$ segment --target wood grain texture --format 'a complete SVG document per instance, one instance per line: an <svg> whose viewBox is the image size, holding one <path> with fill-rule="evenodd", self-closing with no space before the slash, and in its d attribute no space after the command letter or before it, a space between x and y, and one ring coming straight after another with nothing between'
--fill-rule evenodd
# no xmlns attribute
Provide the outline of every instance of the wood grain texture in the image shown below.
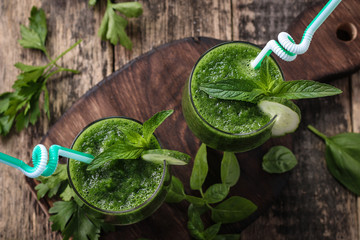
<svg viewBox="0 0 360 240"><path fill-rule="evenodd" d="M20 133L12 133L9 137L0 139L0 151L9 153L21 159L29 159L31 149L68 108L84 93L102 79L134 58L163 43L190 36L207 36L227 40L244 40L262 44L276 37L278 33L289 28L289 24L305 9L318 3L325 4L327 0L280 0L234 0L230 1L188 0L156 0L140 1L144 6L144 15L138 19L132 19L127 30L134 44L133 52L126 51L121 47L113 47L107 43L99 41L96 35L106 2L94 8L87 7L87 1L79 0L67 1L61 0L51 1L29 0L5 0L0 2L0 42L2 47L0 51L0 92L11 90L11 86L18 73L13 64L18 61L37 64L45 62L45 57L35 51L22 49L15 40L19 38L19 23L26 24L32 5L43 6L48 18L49 30L48 41L57 46L51 46L50 52L55 55L68 47L80 37L84 39L82 46L74 50L74 56L68 55L63 64L67 66L82 69L82 74L75 76L61 76L50 83L52 120L42 117L39 123ZM302 127L296 135L306 148L299 147L295 153L299 157L300 164L290 178L290 183L276 203L265 214L242 233L243 239L359 239L359 221L354 215L360 216L359 209L360 202L355 206L356 197L351 195L329 176L324 164L323 154L324 144ZM50 225L36 202L36 199L24 185L24 180L15 169L0 164L0 239L56 239L61 237L51 232ZM351 98L336 98L336 110L332 114L326 110L331 101L326 99L301 103L301 108L305 115L315 115L316 118L309 118L315 126L329 134L353 129L359 133L359 73L329 83L341 86L350 80L348 95L351 91ZM334 221L340 222L339 226L334 226ZM112 239L117 239L116 235L111 235ZM72 83L71 78L76 78ZM18 146L24 146L21 150ZM20 222L23 227L19 228Z"/></svg>

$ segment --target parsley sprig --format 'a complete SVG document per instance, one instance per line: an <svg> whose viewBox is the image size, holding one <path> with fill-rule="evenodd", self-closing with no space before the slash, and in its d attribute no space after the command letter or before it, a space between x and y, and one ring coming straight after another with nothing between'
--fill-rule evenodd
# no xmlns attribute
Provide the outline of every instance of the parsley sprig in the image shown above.
<svg viewBox="0 0 360 240"><path fill-rule="evenodd" d="M44 102L43 106L45 114L50 118L49 103L49 93L46 85L48 80L54 75L61 72L70 72L76 74L80 71L59 66L56 62L81 42L81 39L54 59L50 57L45 45L47 33L47 25L44 10L33 7L29 19L29 27L22 25L20 26L21 38L18 42L22 47L27 48L40 50L48 57L49 63L42 66L35 66L29 65L19 62L14 65L21 71L12 87L15 91L2 93L0 96L0 135L4 136L8 134L15 123L16 130L20 131L31 123L33 125L37 122L40 116L40 98L43 94L44 98Z"/></svg>
<svg viewBox="0 0 360 240"><path fill-rule="evenodd" d="M53 223L51 227L53 231L61 231L64 240L70 239L71 236L75 239L86 240L90 239L93 240L99 239L101 231L107 232L115 230L113 226L104 222L104 216L84 205L71 188L69 184L67 175L66 164L59 164L54 174L49 177L39 177L38 179L41 183L36 186L38 199L48 196L50 199L58 195L63 200L59 201L56 201L53 206L49 209L50 217L50 221Z"/></svg>
<svg viewBox="0 0 360 240"><path fill-rule="evenodd" d="M129 50L133 49L132 48L132 43L126 33L125 29L128 23L125 17L130 18L139 17L143 13L143 9L141 4L137 2L132 2L114 3L113 4L111 0L107 0L107 5L105 13L103 18L101 24L98 34L102 40L110 40L111 44L115 45L119 43ZM97 0L89 0L89 5L93 6L96 4ZM121 15L117 14L118 11Z"/></svg>
<svg viewBox="0 0 360 240"><path fill-rule="evenodd" d="M229 79L219 81L215 83L204 83L200 85L200 89L213 97L226 100L233 100L244 101L253 103L257 103L263 99L271 97L282 98L291 100L322 97L336 95L342 93L341 90L331 85L310 80L281 81L274 79L272 79L269 70L268 56L260 68L260 79L251 80Z"/></svg>

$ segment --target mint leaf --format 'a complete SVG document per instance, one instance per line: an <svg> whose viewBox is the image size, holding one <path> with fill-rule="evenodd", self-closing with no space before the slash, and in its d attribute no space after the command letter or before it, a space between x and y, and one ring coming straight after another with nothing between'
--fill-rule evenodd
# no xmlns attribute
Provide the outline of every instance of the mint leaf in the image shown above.
<svg viewBox="0 0 360 240"><path fill-rule="evenodd" d="M240 166L236 157L234 153L228 152L224 152L224 153L221 164L221 177L222 183L230 187L234 186L237 182L240 177Z"/></svg>
<svg viewBox="0 0 360 240"><path fill-rule="evenodd" d="M191 189L196 190L200 190L206 178L208 172L207 153L206 145L202 144L199 149L196 155L190 179L190 185Z"/></svg>
<svg viewBox="0 0 360 240"><path fill-rule="evenodd" d="M212 220L216 222L227 223L231 223L243 220L244 219L251 215L257 208L257 206L249 200L238 196L234 196L221 203L214 208L211 209L211 216Z"/></svg>
<svg viewBox="0 0 360 240"><path fill-rule="evenodd" d="M30 23L28 28L22 25L21 24L20 31L22 37L23 38L18 41L23 48L31 48L40 50L44 52L45 53L46 52L45 43L47 32L46 17L44 11L41 9L38 10L36 7L33 7L31 11L31 15L29 19Z"/></svg>
<svg viewBox="0 0 360 240"><path fill-rule="evenodd" d="M269 57L266 57L261 65L260 70L260 79L254 82L256 83L265 91L267 91L271 89L275 82L274 79L273 81L269 72Z"/></svg>
<svg viewBox="0 0 360 240"><path fill-rule="evenodd" d="M185 199L186 196L184 191L184 187L181 181L177 177L173 176L172 175L172 179L171 183L170 188L166 196L166 202L171 203L176 203L180 202Z"/></svg>
<svg viewBox="0 0 360 240"><path fill-rule="evenodd" d="M146 141L149 142L153 134L158 127L175 111L172 110L165 110L157 113L149 119L143 123L143 135Z"/></svg>
<svg viewBox="0 0 360 240"><path fill-rule="evenodd" d="M204 195L204 199L205 199L207 203L217 203L225 199L229 192L229 188L227 185L221 184L213 184L215 185L211 185L206 191Z"/></svg>
<svg viewBox="0 0 360 240"><path fill-rule="evenodd" d="M245 101L255 103L265 94L264 90L260 89L258 85L254 81L246 80L231 79L229 80L225 80L214 83L204 83L200 85L200 90L204 91L209 95L216 98L227 100L234 100Z"/></svg>
<svg viewBox="0 0 360 240"><path fill-rule="evenodd" d="M92 162L88 165L87 170L91 171L96 169L100 167L107 162L112 161L118 159L138 159L141 155L144 149L143 148L139 148L128 144L128 143L121 141L119 141L108 148L94 158Z"/></svg>
<svg viewBox="0 0 360 240"><path fill-rule="evenodd" d="M263 158L262 167L266 172L271 173L283 173L289 171L294 168L297 164L297 160L294 154L287 148L283 146L274 146L265 154Z"/></svg>
<svg viewBox="0 0 360 240"><path fill-rule="evenodd" d="M271 96L289 99L298 99L313 98L331 96L336 95L342 93L342 91L335 87L328 84L318 82L310 80L296 80L292 81L285 81L275 87L272 91Z"/></svg>
<svg viewBox="0 0 360 240"><path fill-rule="evenodd" d="M162 164L165 160L168 164L173 165L185 165L189 163L191 159L192 158L188 155L184 153L172 150L162 149L149 149L151 150L146 150L142 152L141 157L143 160L159 164Z"/></svg>
<svg viewBox="0 0 360 240"><path fill-rule="evenodd" d="M327 167L332 176L334 177L349 190L359 196L360 194L360 148L359 150L360 142L360 133L344 133L336 135L331 137L327 137L312 126L309 125L308 128L314 133L325 141L326 145L326 150L325 155Z"/></svg>

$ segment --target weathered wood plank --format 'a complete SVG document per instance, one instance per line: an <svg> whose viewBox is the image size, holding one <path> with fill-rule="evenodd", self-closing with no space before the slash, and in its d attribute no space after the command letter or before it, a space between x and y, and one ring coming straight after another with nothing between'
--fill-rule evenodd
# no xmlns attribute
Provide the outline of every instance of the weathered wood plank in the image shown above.
<svg viewBox="0 0 360 240"><path fill-rule="evenodd" d="M121 46L115 46L115 69L117 69L129 61L159 45L178 39L189 37L194 37L205 36L225 40L231 40L231 3L229 0L225 1L219 0L204 0L200 1L186 0L181 1L175 0L146 0L140 1L143 5L144 11L143 15L137 19L131 19L129 22L128 32L133 42L133 50L129 51Z"/></svg>
<svg viewBox="0 0 360 240"><path fill-rule="evenodd" d="M112 72L112 63L113 55L112 48L106 43L101 43L96 33L100 23L100 17L104 11L104 4L93 9L87 6L87 1L44 1L33 0L29 1L1 1L0 6L0 31L2 35L0 39L1 46L0 53L0 84L1 88L0 92L9 91L19 72L13 65L17 62L39 65L46 63L46 58L40 51L24 49L16 42L20 37L20 24L28 25L28 19L32 6L42 7L46 13L48 26L48 33L47 44L50 55L54 57L72 45L79 39L83 39L81 45L66 55L58 64L64 66L81 70L81 74L74 76L67 74L55 75L48 84L50 95L50 109L52 117L50 123L43 115L37 124L19 133L14 132L7 137L0 140L0 151L7 153L24 160L30 160L31 151L48 129L65 111L68 107L91 87ZM60 235L51 231L50 224L47 218L36 201L36 197L32 196L22 174L16 170L1 163L0 168L0 200L0 239L60 239Z"/></svg>

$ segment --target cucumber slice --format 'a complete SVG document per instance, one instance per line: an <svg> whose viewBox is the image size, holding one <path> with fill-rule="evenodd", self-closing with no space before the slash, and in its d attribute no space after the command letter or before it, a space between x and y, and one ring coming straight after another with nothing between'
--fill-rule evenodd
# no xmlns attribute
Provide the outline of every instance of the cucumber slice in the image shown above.
<svg viewBox="0 0 360 240"><path fill-rule="evenodd" d="M151 150L147 150L142 153L141 157L143 160L155 163L162 164L164 160L169 164L172 165L185 165L189 163L191 159L191 157L187 154L172 150L162 149L153 149Z"/></svg>
<svg viewBox="0 0 360 240"><path fill-rule="evenodd" d="M298 128L301 118L301 114L300 110L296 104L291 101L287 99L274 98L271 98L260 101L258 105L260 109L271 117L277 116L274 125L272 129L272 136L282 136L288 133L292 133Z"/></svg>

